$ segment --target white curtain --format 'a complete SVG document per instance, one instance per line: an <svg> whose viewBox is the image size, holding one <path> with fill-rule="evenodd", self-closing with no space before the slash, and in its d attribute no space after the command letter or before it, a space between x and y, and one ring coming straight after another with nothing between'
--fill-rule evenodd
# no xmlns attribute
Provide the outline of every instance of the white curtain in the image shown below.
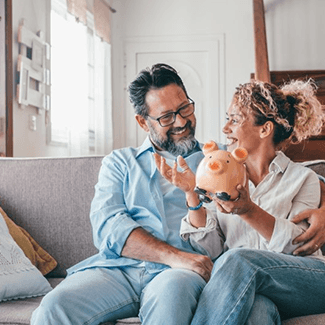
<svg viewBox="0 0 325 325"><path fill-rule="evenodd" d="M102 41L83 24L76 21L75 17L62 8L62 0L52 0L52 8L54 2L60 2L60 10L52 10L51 34L51 111L51 136L52 143L66 145L70 156L79 156L97 154L108 154L112 148L112 117L110 49L110 45Z"/></svg>
<svg viewBox="0 0 325 325"><path fill-rule="evenodd" d="M95 114L95 146L96 154L104 154L110 152L113 147L113 142L112 109L112 97L111 74L111 45L103 41L97 36L95 36L95 53L94 57L95 75L95 107L96 105Z"/></svg>

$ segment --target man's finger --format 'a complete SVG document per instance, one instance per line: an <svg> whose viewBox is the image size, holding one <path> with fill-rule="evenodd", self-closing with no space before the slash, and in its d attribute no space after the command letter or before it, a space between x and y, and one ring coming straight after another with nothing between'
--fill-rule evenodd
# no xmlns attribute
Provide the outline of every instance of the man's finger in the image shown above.
<svg viewBox="0 0 325 325"><path fill-rule="evenodd" d="M312 240L299 247L293 252L293 255L300 256L305 256L313 254L316 251L320 248L315 242L316 241Z"/></svg>
<svg viewBox="0 0 325 325"><path fill-rule="evenodd" d="M173 184L176 184L177 178L177 163L175 162L172 169L172 180Z"/></svg>
<svg viewBox="0 0 325 325"><path fill-rule="evenodd" d="M156 153L153 153L154 158L156 166L157 166L158 170L160 170L161 160L161 156Z"/></svg>
<svg viewBox="0 0 325 325"><path fill-rule="evenodd" d="M161 167L160 171L163 177L167 179L169 181L171 181L171 167L168 165L167 164L165 158L161 157Z"/></svg>
<svg viewBox="0 0 325 325"><path fill-rule="evenodd" d="M293 244L295 245L299 243L306 242L306 243L313 239L314 237L317 233L317 227L313 226L310 226L306 231L297 237L293 240Z"/></svg>
<svg viewBox="0 0 325 325"><path fill-rule="evenodd" d="M306 210L302 212L292 218L291 221L296 224L297 224L304 220L308 219L311 215L311 212L314 210Z"/></svg>
<svg viewBox="0 0 325 325"><path fill-rule="evenodd" d="M177 159L178 165L184 170L188 169L189 168L185 160L182 156L178 156Z"/></svg>

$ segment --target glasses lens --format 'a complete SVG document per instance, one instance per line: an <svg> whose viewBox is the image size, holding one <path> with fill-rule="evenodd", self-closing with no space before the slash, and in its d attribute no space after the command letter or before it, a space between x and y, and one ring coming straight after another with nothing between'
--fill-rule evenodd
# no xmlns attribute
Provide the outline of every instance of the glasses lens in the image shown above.
<svg viewBox="0 0 325 325"><path fill-rule="evenodd" d="M187 117L191 115L192 113L193 115L194 109L194 103L189 103L191 104L188 104L179 110L179 114L183 117Z"/></svg>
<svg viewBox="0 0 325 325"><path fill-rule="evenodd" d="M174 123L176 118L176 115L179 114L180 116L184 118L189 116L193 114L194 112L194 102L192 102L179 109L176 113L171 113L163 116L157 119L162 127L168 126Z"/></svg>
<svg viewBox="0 0 325 325"><path fill-rule="evenodd" d="M160 122L161 126L167 126L173 123L174 123L175 119L175 114L173 113L169 114L168 114L164 116L159 119L159 124Z"/></svg>

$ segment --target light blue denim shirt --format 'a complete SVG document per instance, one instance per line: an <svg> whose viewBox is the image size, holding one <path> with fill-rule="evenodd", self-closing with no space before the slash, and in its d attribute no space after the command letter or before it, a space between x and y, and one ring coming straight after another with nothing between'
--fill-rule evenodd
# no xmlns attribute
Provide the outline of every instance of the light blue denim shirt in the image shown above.
<svg viewBox="0 0 325 325"><path fill-rule="evenodd" d="M81 270L94 267L110 267L132 265L137 265L143 261L121 257L121 252L128 237L135 228L142 227L154 236L167 243L184 251L194 252L190 244L182 240L179 235L181 219L187 214L187 210L184 193L174 186L164 196L161 189L160 174L156 167L153 156L154 149L148 137L139 148L125 148L114 151L103 159L102 165L99 174L98 182L95 187L95 195L91 205L90 217L92 226L94 243L99 253L79 263L68 270L68 274ZM195 172L199 163L204 158L199 143L196 149L188 157L184 157L190 168ZM168 266L156 263L145 262L145 266L148 272L157 272ZM219 145L219 148L226 150L225 146Z"/></svg>

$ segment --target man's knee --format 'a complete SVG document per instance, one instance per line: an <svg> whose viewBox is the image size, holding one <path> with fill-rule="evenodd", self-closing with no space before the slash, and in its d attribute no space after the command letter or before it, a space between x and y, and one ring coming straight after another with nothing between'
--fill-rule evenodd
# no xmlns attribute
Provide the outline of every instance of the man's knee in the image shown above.
<svg viewBox="0 0 325 325"><path fill-rule="evenodd" d="M57 287L50 292L46 295L43 298L40 305L43 310L53 310L69 308L69 304L73 302L73 299L71 299L71 295L67 292Z"/></svg>
<svg viewBox="0 0 325 325"><path fill-rule="evenodd" d="M162 272L153 279L146 287L143 292L141 301L140 318L146 324L160 324L157 319L163 319L165 324L183 324L187 323L189 324L193 316L201 293L206 283L203 278L194 272L182 269L169 269Z"/></svg>
<svg viewBox="0 0 325 325"><path fill-rule="evenodd" d="M183 269L169 269L164 271L155 277L151 282L149 287L154 288L155 294L162 295L170 294L174 296L179 295L186 294L190 292L200 294L206 284L202 277L196 273L192 271Z"/></svg>

